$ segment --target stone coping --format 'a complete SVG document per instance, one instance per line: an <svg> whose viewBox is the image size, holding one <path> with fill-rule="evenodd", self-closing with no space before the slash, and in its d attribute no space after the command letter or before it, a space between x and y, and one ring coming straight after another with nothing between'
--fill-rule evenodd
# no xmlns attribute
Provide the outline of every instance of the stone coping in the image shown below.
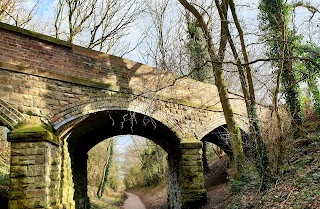
<svg viewBox="0 0 320 209"><path fill-rule="evenodd" d="M45 41L53 43L67 47L72 47L72 43L70 42L64 41L56 38L32 31L28 30L15 26L11 25L1 22L0 23L0 28L18 33L35 38Z"/></svg>
<svg viewBox="0 0 320 209"><path fill-rule="evenodd" d="M51 126L43 123L40 117L32 116L25 121L25 122L21 124L8 135L8 141L10 142L31 141L48 141L56 145L59 145L59 140L57 136L53 133L53 130Z"/></svg>

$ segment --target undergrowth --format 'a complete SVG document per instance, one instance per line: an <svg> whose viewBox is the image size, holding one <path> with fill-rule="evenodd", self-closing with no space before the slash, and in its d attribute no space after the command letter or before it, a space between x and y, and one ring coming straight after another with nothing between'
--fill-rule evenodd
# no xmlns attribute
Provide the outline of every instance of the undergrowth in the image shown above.
<svg viewBox="0 0 320 209"><path fill-rule="evenodd" d="M122 192L118 191L113 191L112 189L108 188L106 190L104 194L100 200L96 195L97 188L89 186L88 189L89 190L88 193L90 200L90 208L93 209L106 209L104 208L113 209L119 209L123 203L124 202L125 196Z"/></svg>
<svg viewBox="0 0 320 209"><path fill-rule="evenodd" d="M254 165L253 165L248 162L247 162L245 166L244 165L243 173L239 179L230 178L229 180L230 192L229 204L227 205L227 209L231 209L244 208L245 206L245 201L243 201L243 197L244 197L246 192L252 190L254 190L260 186L260 180L259 175Z"/></svg>
<svg viewBox="0 0 320 209"><path fill-rule="evenodd" d="M305 126L305 132L299 139L292 139L292 145L288 151L287 159L281 169L282 172L277 176L273 177L273 182L270 186L269 190L260 193L260 181L259 176L253 165L246 165L243 174L239 180L230 179L230 197L227 209L236 209L257 208L261 209L278 208L311 209L315 209L320 208L320 130L319 123L316 123L312 130Z"/></svg>
<svg viewBox="0 0 320 209"><path fill-rule="evenodd" d="M8 202L9 183L9 172L0 168L0 208L7 208Z"/></svg>

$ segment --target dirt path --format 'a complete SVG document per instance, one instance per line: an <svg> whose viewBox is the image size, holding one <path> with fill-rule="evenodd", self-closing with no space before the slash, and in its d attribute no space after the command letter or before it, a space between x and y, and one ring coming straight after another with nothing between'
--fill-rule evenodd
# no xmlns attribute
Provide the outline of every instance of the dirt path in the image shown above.
<svg viewBox="0 0 320 209"><path fill-rule="evenodd" d="M203 209L224 209L226 206L226 204L228 196L228 189L229 189L227 176L227 172L226 172L228 161L228 157L225 155L220 159L216 161L212 164L210 166L210 172L205 175L205 188L207 189L207 193L208 201L206 205L201 208Z"/></svg>
<svg viewBox="0 0 320 209"><path fill-rule="evenodd" d="M124 203L124 209L146 209L146 208L140 199L139 196L136 195L132 193L127 192L123 192L127 195L127 198Z"/></svg>
<svg viewBox="0 0 320 209"><path fill-rule="evenodd" d="M210 172L205 175L205 187L207 190L208 201L206 205L200 209L225 209L227 201L228 195L228 189L229 189L228 185L227 174L226 170L228 162L228 157L224 156L220 159L219 159L210 165ZM166 189L163 185L162 187L153 189L154 188L144 188L129 190L138 195L141 199L145 205L147 209L167 209L167 193Z"/></svg>

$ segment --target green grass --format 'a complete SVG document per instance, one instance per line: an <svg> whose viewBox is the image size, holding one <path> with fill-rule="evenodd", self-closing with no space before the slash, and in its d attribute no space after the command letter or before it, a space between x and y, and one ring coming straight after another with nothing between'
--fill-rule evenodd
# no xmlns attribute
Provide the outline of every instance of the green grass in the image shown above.
<svg viewBox="0 0 320 209"><path fill-rule="evenodd" d="M96 195L97 188L89 186L88 189L89 190L88 195L89 193L90 203L91 209L118 209L123 205L125 198L125 197L124 193L120 192L114 191L108 188L107 189L104 195L101 199L98 199Z"/></svg>

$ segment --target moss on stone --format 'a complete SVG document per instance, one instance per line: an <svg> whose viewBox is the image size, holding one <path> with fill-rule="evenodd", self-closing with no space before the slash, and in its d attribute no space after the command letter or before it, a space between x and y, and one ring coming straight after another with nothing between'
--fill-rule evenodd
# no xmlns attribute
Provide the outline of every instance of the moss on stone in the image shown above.
<svg viewBox="0 0 320 209"><path fill-rule="evenodd" d="M56 144L60 143L59 142L58 137L55 136L53 129L50 125L44 124L39 117L35 116L31 116L28 120L21 124L12 131L9 135L9 139L14 140L45 140L50 141Z"/></svg>

